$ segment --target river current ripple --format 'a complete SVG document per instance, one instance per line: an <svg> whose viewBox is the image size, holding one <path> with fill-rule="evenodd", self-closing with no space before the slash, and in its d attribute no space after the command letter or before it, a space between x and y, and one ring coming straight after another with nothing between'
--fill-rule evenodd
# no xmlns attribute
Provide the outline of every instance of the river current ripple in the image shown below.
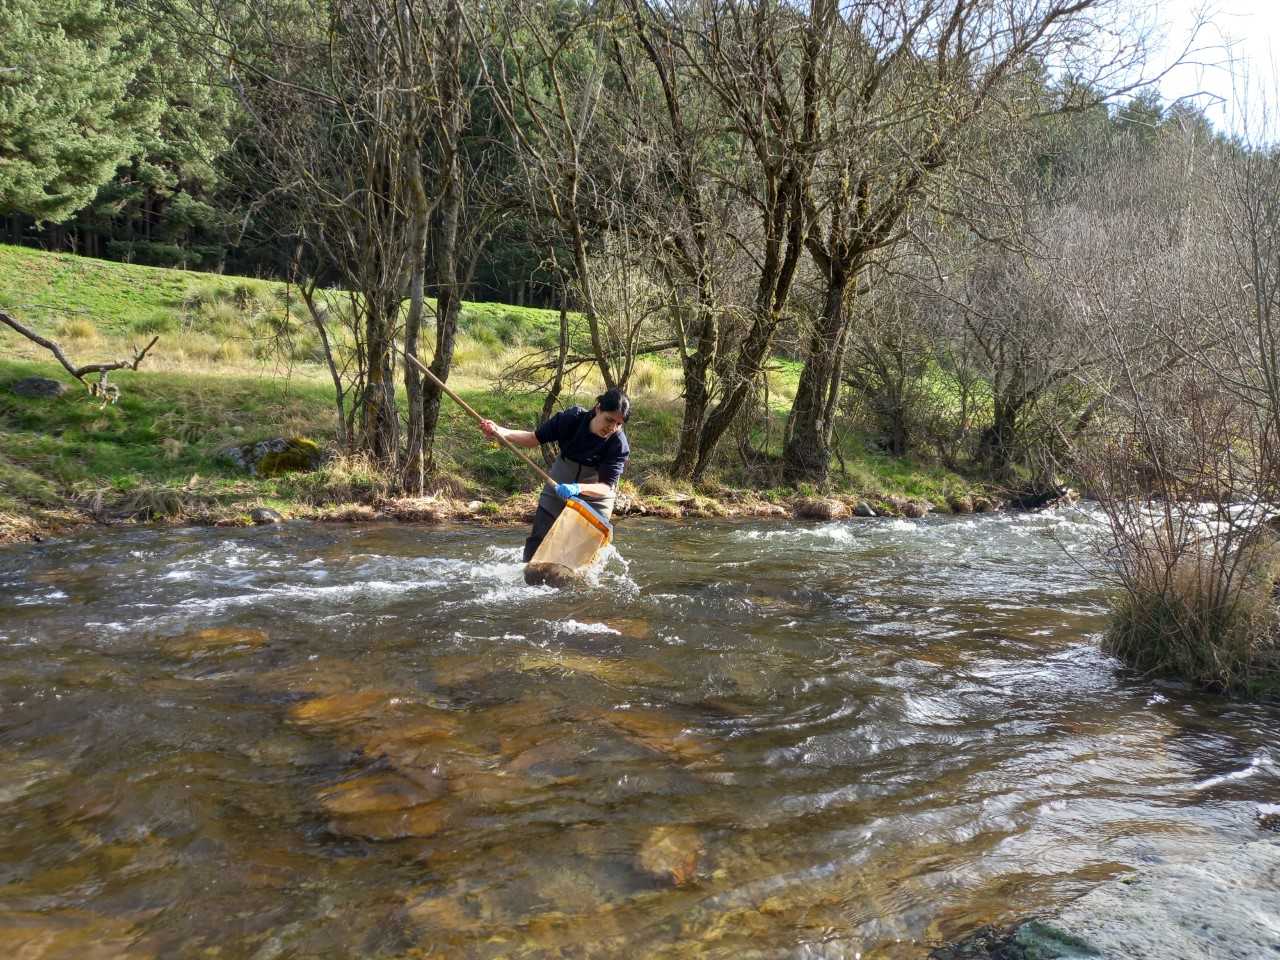
<svg viewBox="0 0 1280 960"><path fill-rule="evenodd" d="M0 938L7 955L267 959L286 957L916 957L977 925L1044 912L1142 864L1195 859L1261 835L1257 817L1279 798L1280 707L1238 704L1129 674L1097 650L1107 590L1091 545L1103 532L1097 515L1083 509L1047 514L864 520L814 524L624 521L617 547L589 588L566 593L521 582L520 531L511 528L287 525L231 531L189 528L116 530L0 552Z"/></svg>

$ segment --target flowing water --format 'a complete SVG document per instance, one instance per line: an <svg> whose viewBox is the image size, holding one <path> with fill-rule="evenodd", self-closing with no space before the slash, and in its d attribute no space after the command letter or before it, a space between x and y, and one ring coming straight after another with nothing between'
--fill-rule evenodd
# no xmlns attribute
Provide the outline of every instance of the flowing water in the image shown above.
<svg viewBox="0 0 1280 960"><path fill-rule="evenodd" d="M916 957L975 926L1046 911L1140 864L1216 855L1222 844L1259 837L1258 812L1277 799L1280 707L1243 706L1127 675L1095 648L1106 596L1085 543L1101 529L1089 512L809 524L628 522L596 583L572 594L522 585L518 529L292 525L229 531L204 529L114 531L0 552L0 955L28 957L127 958L450 957Z"/></svg>

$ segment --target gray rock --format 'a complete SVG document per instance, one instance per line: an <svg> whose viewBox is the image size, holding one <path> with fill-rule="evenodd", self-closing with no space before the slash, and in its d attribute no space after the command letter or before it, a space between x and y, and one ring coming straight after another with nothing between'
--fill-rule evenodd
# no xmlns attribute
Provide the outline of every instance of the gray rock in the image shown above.
<svg viewBox="0 0 1280 960"><path fill-rule="evenodd" d="M59 381L48 378L35 376L22 379L13 384L10 389L13 393L23 397L36 398L46 398L59 396L68 391L68 386Z"/></svg>
<svg viewBox="0 0 1280 960"><path fill-rule="evenodd" d="M1184 960L1249 960L1280 955L1280 839L1268 839L1232 846L1210 861L1156 865L1103 885L1068 906L1049 922L1029 922L1019 928L1014 940L1032 956L1045 959L1074 960L1100 956L1110 960L1146 960L1157 957Z"/></svg>
<svg viewBox="0 0 1280 960"><path fill-rule="evenodd" d="M258 525L280 523L284 519L278 512L270 508L260 507L253 509L250 513L250 518L254 523Z"/></svg>
<svg viewBox="0 0 1280 960"><path fill-rule="evenodd" d="M857 517L874 517L878 515L867 501L859 501L853 511L853 515Z"/></svg>
<svg viewBox="0 0 1280 960"><path fill-rule="evenodd" d="M218 451L218 456L254 476L273 477L286 472L315 470L322 461L322 451L315 442L303 437L278 437L251 443L228 447Z"/></svg>

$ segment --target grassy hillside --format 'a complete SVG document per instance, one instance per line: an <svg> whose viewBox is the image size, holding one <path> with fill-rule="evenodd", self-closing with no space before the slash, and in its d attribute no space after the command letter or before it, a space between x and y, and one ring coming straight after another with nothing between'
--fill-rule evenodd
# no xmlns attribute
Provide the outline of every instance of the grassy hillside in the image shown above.
<svg viewBox="0 0 1280 960"><path fill-rule="evenodd" d="M95 511L137 517L176 516L231 519L257 503L295 513L342 501L368 501L388 492L368 467L338 458L316 473L250 479L216 455L225 446L281 435L305 435L325 445L334 434L332 388L304 314L285 284L130 265L0 246L0 306L40 331L55 336L76 362L124 355L156 334L161 340L140 371L114 375L123 392L117 405L94 402L36 344L0 327L0 523L11 531L66 521ZM554 343L559 325L556 312L488 303L466 303L452 382L477 409L510 425L534 425L542 396L495 389L499 372L533 347ZM752 484L735 459L727 459L702 491L680 489L660 472L673 451L680 415L678 366L672 357L642 360L631 385L636 410L627 431L635 450L624 489L650 498L702 503L707 494L740 500L733 488ZM506 451L487 443L461 411L447 402L436 452L443 488L462 498L497 502L534 489L526 469ZM847 493L883 498L895 495L939 502L966 487L961 478L919 464L870 454L857 437L847 440L841 485ZM11 393L12 382L36 374L58 378L75 388L53 400L26 399ZM778 418L769 431L775 451L798 371L795 364L779 363L773 390ZM600 386L589 377L564 401L588 403ZM789 491L754 491L775 500Z"/></svg>

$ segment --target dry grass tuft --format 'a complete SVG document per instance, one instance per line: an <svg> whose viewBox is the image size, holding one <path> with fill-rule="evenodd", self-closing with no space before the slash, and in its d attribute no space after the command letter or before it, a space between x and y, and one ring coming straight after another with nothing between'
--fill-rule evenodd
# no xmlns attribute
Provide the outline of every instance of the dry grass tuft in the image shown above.
<svg viewBox="0 0 1280 960"><path fill-rule="evenodd" d="M318 509L314 515L315 519L332 522L369 522L379 519L379 513L372 507L366 504L342 503Z"/></svg>
<svg viewBox="0 0 1280 960"><path fill-rule="evenodd" d="M86 343L99 341L100 335L95 325L91 320L82 317L68 317L59 321L54 329L54 339Z"/></svg>
<svg viewBox="0 0 1280 960"><path fill-rule="evenodd" d="M673 401L679 397L681 389L681 375L679 369L650 360L642 359L637 361L629 383L630 391L633 397L643 398L649 402L656 400Z"/></svg>
<svg viewBox="0 0 1280 960"><path fill-rule="evenodd" d="M316 505L366 503L386 501L398 486L397 478L389 474L364 455L337 455L326 460L313 472L287 474L279 480L287 492L301 500Z"/></svg>
<svg viewBox="0 0 1280 960"><path fill-rule="evenodd" d="M377 506L379 512L396 520L408 522L441 523L449 519L451 511L435 497L403 497L380 501Z"/></svg>
<svg viewBox="0 0 1280 960"><path fill-rule="evenodd" d="M1212 542L1181 544L1172 549L1154 536L1129 547L1121 561L1123 590L1114 607L1111 625L1103 641L1103 649L1143 673L1179 677L1205 687L1229 691L1250 690L1273 685L1280 674L1280 623L1274 594L1280 570L1280 542L1269 532L1250 538L1230 552L1215 550Z"/></svg>

